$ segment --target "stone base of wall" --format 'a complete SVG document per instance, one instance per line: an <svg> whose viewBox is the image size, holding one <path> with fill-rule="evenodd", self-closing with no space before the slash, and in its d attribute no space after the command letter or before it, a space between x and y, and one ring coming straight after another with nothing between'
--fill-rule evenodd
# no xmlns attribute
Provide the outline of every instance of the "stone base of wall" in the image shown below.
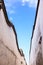
<svg viewBox="0 0 43 65"><path fill-rule="evenodd" d="M16 65L15 62L15 56L4 46L2 41L0 41L0 65Z"/></svg>

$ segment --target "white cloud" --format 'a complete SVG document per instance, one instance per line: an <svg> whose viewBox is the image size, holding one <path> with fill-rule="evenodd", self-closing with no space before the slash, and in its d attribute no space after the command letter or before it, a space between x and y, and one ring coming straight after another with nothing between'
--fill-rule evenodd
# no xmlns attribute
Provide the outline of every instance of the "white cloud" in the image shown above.
<svg viewBox="0 0 43 65"><path fill-rule="evenodd" d="M15 8L16 8L14 4L16 1L16 0L11 1L13 0L4 0L7 11L9 14L15 14Z"/></svg>
<svg viewBox="0 0 43 65"><path fill-rule="evenodd" d="M36 7L37 5L37 1L39 0L30 0L29 2L29 6L32 7Z"/></svg>
<svg viewBox="0 0 43 65"><path fill-rule="evenodd" d="M13 21L14 17L13 19L11 16L9 17L10 21Z"/></svg>
<svg viewBox="0 0 43 65"><path fill-rule="evenodd" d="M16 11L12 10L11 9L10 14L15 14L15 12Z"/></svg>
<svg viewBox="0 0 43 65"><path fill-rule="evenodd" d="M26 4L27 3L29 7L36 7L37 5L37 1L39 0L22 0L22 4Z"/></svg>
<svg viewBox="0 0 43 65"><path fill-rule="evenodd" d="M9 7L13 6L14 8L14 4L18 2L22 2L22 4L20 5L25 6L26 2L28 6L31 7L36 7L37 5L37 1L39 0L12 0L14 1L10 0L4 0L6 4L7 7Z"/></svg>

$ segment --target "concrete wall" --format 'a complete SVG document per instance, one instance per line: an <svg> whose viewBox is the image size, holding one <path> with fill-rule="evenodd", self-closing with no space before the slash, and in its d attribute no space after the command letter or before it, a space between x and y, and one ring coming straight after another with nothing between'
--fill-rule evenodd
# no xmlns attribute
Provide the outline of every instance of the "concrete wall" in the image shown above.
<svg viewBox="0 0 43 65"><path fill-rule="evenodd" d="M30 53L30 65L43 65L43 63L41 62L42 64L36 64L36 60L38 61L37 59L38 59L37 57L39 52L42 53L42 56L43 56L43 0L40 0L39 9L38 10L37 20L36 20L35 30L34 30L34 34L32 39L32 47L31 47L31 53ZM41 42L41 45L39 44L40 36L42 36L42 42ZM39 56L41 56L39 53ZM41 58L38 58L42 60ZM39 62L38 63L41 61L39 60ZM42 50L40 51L40 50ZM42 58L43 58L43 57Z"/></svg>
<svg viewBox="0 0 43 65"><path fill-rule="evenodd" d="M0 9L0 65L26 65L23 55L22 57L18 50L16 42L15 34L12 28L13 27L9 27L6 22L4 15L3 9ZM21 62L22 62L22 63L21 64Z"/></svg>

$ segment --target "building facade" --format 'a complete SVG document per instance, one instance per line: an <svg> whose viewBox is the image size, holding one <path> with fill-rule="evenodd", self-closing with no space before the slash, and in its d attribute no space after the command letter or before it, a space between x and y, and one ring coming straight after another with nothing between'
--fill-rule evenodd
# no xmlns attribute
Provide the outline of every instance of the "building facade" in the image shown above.
<svg viewBox="0 0 43 65"><path fill-rule="evenodd" d="M29 56L30 54L29 58L30 56L29 60L30 58L30 65L43 65L43 0L38 0L37 8L36 13L35 20L33 28L31 40L30 49Z"/></svg>
<svg viewBox="0 0 43 65"><path fill-rule="evenodd" d="M0 0L0 65L27 65L26 62L24 55L21 50L20 50L18 45L17 36L14 26L8 19L8 18L6 10L4 3L4 1L2 0Z"/></svg>

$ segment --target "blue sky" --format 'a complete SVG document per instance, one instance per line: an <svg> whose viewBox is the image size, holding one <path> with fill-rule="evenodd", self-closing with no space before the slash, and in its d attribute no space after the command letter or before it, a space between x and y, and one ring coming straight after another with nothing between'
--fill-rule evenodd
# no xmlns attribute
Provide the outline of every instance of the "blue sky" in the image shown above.
<svg viewBox="0 0 43 65"><path fill-rule="evenodd" d="M22 48L25 55L25 57L28 64L29 61L29 55L30 43L32 32L32 30L34 22L36 10L37 2L37 0L4 0L5 2L7 13L10 21L14 24L17 34L18 40L19 48Z"/></svg>

